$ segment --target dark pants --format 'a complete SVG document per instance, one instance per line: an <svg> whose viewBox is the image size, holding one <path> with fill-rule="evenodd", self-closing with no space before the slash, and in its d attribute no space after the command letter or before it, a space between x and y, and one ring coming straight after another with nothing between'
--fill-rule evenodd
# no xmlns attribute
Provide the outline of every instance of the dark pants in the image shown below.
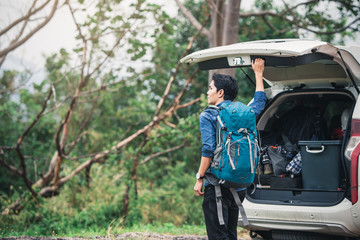
<svg viewBox="0 0 360 240"><path fill-rule="evenodd" d="M203 201L202 205L204 213L207 232L208 238L210 240L237 240L237 226L239 211L239 209L234 199L232 194L228 188L221 187L222 199L222 204L223 214L225 225L220 225L217 212L216 198L215 193L215 189L213 185L210 184L205 187L205 192ZM245 190L238 192L241 202L244 200L245 194Z"/></svg>

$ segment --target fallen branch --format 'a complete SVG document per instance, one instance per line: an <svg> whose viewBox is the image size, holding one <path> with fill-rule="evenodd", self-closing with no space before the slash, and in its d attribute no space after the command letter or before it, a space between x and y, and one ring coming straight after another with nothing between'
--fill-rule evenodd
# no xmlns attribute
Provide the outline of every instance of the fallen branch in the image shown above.
<svg viewBox="0 0 360 240"><path fill-rule="evenodd" d="M15 174L21 177L23 176L23 172L16 167L8 163L7 162L5 158L0 157L0 165L3 165L4 166L9 170Z"/></svg>
<svg viewBox="0 0 360 240"><path fill-rule="evenodd" d="M163 155L180 149L186 146L187 144L187 143L185 140L182 144L168 149L164 151L153 154L147 157L141 162L140 161L140 165L146 164L149 161L153 159Z"/></svg>
<svg viewBox="0 0 360 240"><path fill-rule="evenodd" d="M176 109L179 109L188 107L196 103L197 102L198 102L202 99L199 98L198 98L194 99L194 100L184 104L176 106Z"/></svg>

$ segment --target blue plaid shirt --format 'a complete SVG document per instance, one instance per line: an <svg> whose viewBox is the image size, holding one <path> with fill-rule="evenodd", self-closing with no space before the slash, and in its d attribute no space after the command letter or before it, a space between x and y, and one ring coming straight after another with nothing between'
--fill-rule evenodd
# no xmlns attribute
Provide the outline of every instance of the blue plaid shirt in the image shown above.
<svg viewBox="0 0 360 240"><path fill-rule="evenodd" d="M214 151L216 147L216 127L218 112L215 108L206 108L200 115L200 128L202 139L202 145L203 143L202 152L202 156L207 157L214 157ZM264 108L267 100L266 95L263 91L256 91L254 97L254 101L248 105L253 108L257 117L260 114ZM223 104L232 101L226 100L217 105L218 108Z"/></svg>

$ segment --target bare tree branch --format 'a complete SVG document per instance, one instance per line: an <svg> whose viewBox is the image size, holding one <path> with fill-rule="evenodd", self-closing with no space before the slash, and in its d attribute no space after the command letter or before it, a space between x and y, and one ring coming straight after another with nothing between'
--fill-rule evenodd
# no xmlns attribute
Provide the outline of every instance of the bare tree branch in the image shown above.
<svg viewBox="0 0 360 240"><path fill-rule="evenodd" d="M265 15L263 16L262 17L263 20L270 28L271 29L275 32L276 32L280 31L274 27L267 19Z"/></svg>
<svg viewBox="0 0 360 240"><path fill-rule="evenodd" d="M285 11L278 13L266 10L265 11L240 13L240 17L244 18L251 17L262 17L264 21L271 29L280 33L287 31L289 29L283 30L279 30L274 27L266 18L266 16L278 17L294 25L298 29L303 29L310 32L317 34L324 35L330 35L334 34L339 33L347 29L353 29L350 27L356 22L360 21L360 17L355 18L355 19L345 26L331 31L319 31L307 26L302 19L297 18L293 11L300 6L312 4L320 2L320 0L314 0L310 1L299 3L292 7L289 7L284 0L283 2L286 7ZM293 18L292 20L285 16L289 13ZM342 4L347 5L343 1ZM333 1L336 2L338 1Z"/></svg>
<svg viewBox="0 0 360 240"><path fill-rule="evenodd" d="M63 121L60 125L57 131L56 136L56 141L58 156L59 156L55 170L55 183L59 180L60 167L62 163L62 158L66 155L64 152L65 143L68 133L69 123L82 89L87 85L92 76L109 58L116 47L117 47L124 35L125 30L122 30L122 34L119 35L111 50L107 52L105 57L93 70L84 77L85 73L87 48L87 40L85 36L82 32L80 25L77 21L75 17L75 12L71 6L68 0L66 0L75 24L81 37L83 44L83 52L81 64L81 71L79 83L74 95L72 101L65 117ZM61 138L60 140L60 135L62 132Z"/></svg>
<svg viewBox="0 0 360 240"><path fill-rule="evenodd" d="M239 15L241 18L254 17L269 16L278 17L282 15L283 14L279 14L266 10L267 11L251 12L241 12Z"/></svg>
<svg viewBox="0 0 360 240"><path fill-rule="evenodd" d="M90 119L93 113L99 97L100 95L100 91L98 91L96 96L93 100L92 102L92 106L90 111L88 115L87 116L84 121L82 121L81 125L75 138L76 143L77 142L83 131ZM103 78L101 85L101 87L108 76L108 74L106 74ZM67 154L74 148L72 147L68 149L68 153Z"/></svg>
<svg viewBox="0 0 360 240"><path fill-rule="evenodd" d="M18 47L23 44L37 32L45 26L52 18L57 8L58 2L58 0L54 0L54 3L52 9L50 13L45 19L44 21L37 26L24 37L21 39L12 43L6 48L0 51L0 57L1 59L5 57L8 53L12 51Z"/></svg>
<svg viewBox="0 0 360 240"><path fill-rule="evenodd" d="M325 35L330 35L334 34L339 33L347 29L350 29L350 26L359 21L360 21L360 17L359 17L355 19L347 25L343 27L333 31L320 31L312 29L303 25L301 25L295 22L296 26L303 29L308 31L311 32L318 34ZM355 30L357 29L352 29Z"/></svg>
<svg viewBox="0 0 360 240"><path fill-rule="evenodd" d="M203 25L199 22L198 21L192 14L180 1L181 0L175 0L182 13L183 13L195 28L202 34L208 37L210 37L210 32L208 29L204 28L204 25Z"/></svg>
<svg viewBox="0 0 360 240"><path fill-rule="evenodd" d="M81 155L83 156L70 157L66 155L63 156L64 159L72 160L73 161L87 158L91 158L95 156L95 155L99 153L90 153L92 154Z"/></svg>
<svg viewBox="0 0 360 240"><path fill-rule="evenodd" d="M32 193L33 197L37 197L37 195L36 191L34 191L31 185L33 185L27 177L26 166L25 159L20 148L22 142L26 136L32 128L38 121L42 115L46 108L48 100L49 100L52 94L52 90L53 89L49 88L49 92L47 97L43 103L42 109L41 110L37 115L33 121L27 129L23 132L22 136L18 139L16 147L16 150L19 156L21 163L22 172L22 176L24 180L25 184L30 192Z"/></svg>
<svg viewBox="0 0 360 240"><path fill-rule="evenodd" d="M155 117L159 115L161 109L170 91L171 87L180 67L180 63L179 63L176 68L176 69L172 75L163 94L163 95L159 102L155 113ZM197 33L191 38L187 47L182 57L186 56L190 50L193 43L194 39L196 39L202 29L199 29ZM204 27L209 19L210 15L208 15L208 17L202 26L203 27Z"/></svg>
<svg viewBox="0 0 360 240"><path fill-rule="evenodd" d="M94 93L97 93L101 91L107 91L111 92L114 91L118 91L124 87L124 86L119 87L119 88L114 89L110 89L108 88L114 85L117 85L121 83L125 83L124 79L123 81L122 79L121 81L102 85L97 89L86 91L81 92L79 96L80 97L85 97L90 95Z"/></svg>
<svg viewBox="0 0 360 240"><path fill-rule="evenodd" d="M9 170L17 175L21 177L23 176L23 172L14 166L8 163L7 162L5 158L1 157L0 158L0 166L1 164L3 165Z"/></svg>
<svg viewBox="0 0 360 240"><path fill-rule="evenodd" d="M102 85L97 89L90 90L88 91L84 91L80 92L79 97L79 98L88 97L92 96L92 94L97 93L102 91L113 92L117 92L121 90L124 86L124 85L120 87L112 89L109 87L116 85L123 83L123 84L128 81L132 79L131 77L130 79L126 80L122 80L120 81ZM44 114L44 115L48 114L57 109L61 106L64 105L65 102L74 97L72 96L74 95L70 95L66 97L60 102L57 101L56 96L56 92L54 87L53 92L53 101L55 102L55 106L51 108L48 109Z"/></svg>
<svg viewBox="0 0 360 240"><path fill-rule="evenodd" d="M15 150L16 148L16 146L0 146L0 155L4 154L3 150Z"/></svg>
<svg viewBox="0 0 360 240"><path fill-rule="evenodd" d="M69 108L64 119L60 125L56 133L56 143L58 155L56 166L55 168L54 179L55 184L57 184L59 177L60 171L60 167L62 163L63 155L65 155L64 150L65 143L68 135L69 123L78 99L81 89L87 85L90 76L88 74L84 79L84 70L86 65L87 47L87 42L85 36L82 32L80 25L77 21L75 17L74 11L71 5L68 0L65 0L68 6L72 17L82 41L83 45L83 51L81 63L81 70L79 83L77 87ZM61 139L59 138L61 133Z"/></svg>
<svg viewBox="0 0 360 240"><path fill-rule="evenodd" d="M88 131L84 131L76 137L74 141L67 145L66 146L67 149L70 149L74 147L80 140L80 139L88 133Z"/></svg>
<svg viewBox="0 0 360 240"><path fill-rule="evenodd" d="M187 80L187 81L184 86L182 90L183 91L180 91L174 100L172 104L172 107L175 111L177 106L180 102L180 100L185 93L190 83L191 83L195 76L199 71L198 67ZM169 111L172 111L172 109L170 108L171 110Z"/></svg>
<svg viewBox="0 0 360 240"><path fill-rule="evenodd" d="M135 193L136 198L138 194L137 185L137 171L139 158L141 154L141 152L148 140L145 134L144 137L144 138L141 144L137 150L137 152L132 162L132 167L130 176L130 180L134 182L135 192ZM126 216L128 212L129 200L129 193L131 185L131 183L129 182L126 189L125 193L123 197L123 206L122 215L125 216Z"/></svg>
<svg viewBox="0 0 360 240"><path fill-rule="evenodd" d="M0 32L0 36L4 34L14 27L15 26L21 22L27 20L32 16L42 9L47 5L49 4L50 0L48 0L45 2L40 6L34 10L32 10L36 4L37 0L35 0L32 5L29 9L28 13L25 15L19 18L10 24L2 30Z"/></svg>
<svg viewBox="0 0 360 240"><path fill-rule="evenodd" d="M16 211L20 211L23 207L21 206L21 202L22 201L18 200L16 201L6 208L2 213L2 215L9 215L9 214L11 210Z"/></svg>
<svg viewBox="0 0 360 240"><path fill-rule="evenodd" d="M141 162L140 161L140 165L146 164L149 161L155 158L166 154L177 150L182 148L186 146L187 144L187 143L185 140L182 144L168 149L164 151L153 154L147 157Z"/></svg>
<svg viewBox="0 0 360 240"><path fill-rule="evenodd" d="M48 100L49 100L52 94L52 89L50 86L48 94L42 105L42 107L41 111L37 114L35 118L28 128L23 132L22 136L18 139L16 148L19 148L22 142L33 126L35 125L42 115L46 108Z"/></svg>
<svg viewBox="0 0 360 240"><path fill-rule="evenodd" d="M44 186L52 180L54 176L54 170L57 165L59 156L58 153L58 151L56 151L51 159L49 168L46 174L40 179L35 183L35 186L42 187ZM84 95L86 94L91 94L92 92L93 91L90 91L86 92L81 92L79 96L80 97L86 96ZM107 88L111 86L111 85L115 85L120 83L122 82L115 82L117 83L112 83L104 86ZM75 139L75 140L67 146L71 147L74 143L74 141L76 142L82 137L80 136L79 135L79 139ZM48 112L52 111L61 105L60 103L58 106L56 106L48 111L47 113L50 113ZM73 97L74 96L69 96L63 100L63 103L69 99ZM96 92L101 91L102 86L100 88L93 92ZM63 155L64 158L69 159L71 159L67 156ZM90 156L83 156L79 159L85 158ZM127 129L130 131L131 128ZM93 156L93 155L94 154L90 155Z"/></svg>
<svg viewBox="0 0 360 240"><path fill-rule="evenodd" d="M176 106L176 109L179 109L188 107L196 103L197 101L198 103L201 99L199 98L197 98L187 103L180 105Z"/></svg>

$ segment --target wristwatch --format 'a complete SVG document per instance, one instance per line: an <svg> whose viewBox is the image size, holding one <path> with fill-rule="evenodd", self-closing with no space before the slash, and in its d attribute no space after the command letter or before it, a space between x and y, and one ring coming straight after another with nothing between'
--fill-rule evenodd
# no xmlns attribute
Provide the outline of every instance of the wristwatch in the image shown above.
<svg viewBox="0 0 360 240"><path fill-rule="evenodd" d="M199 172L196 174L196 179L202 179L206 176L201 176Z"/></svg>

